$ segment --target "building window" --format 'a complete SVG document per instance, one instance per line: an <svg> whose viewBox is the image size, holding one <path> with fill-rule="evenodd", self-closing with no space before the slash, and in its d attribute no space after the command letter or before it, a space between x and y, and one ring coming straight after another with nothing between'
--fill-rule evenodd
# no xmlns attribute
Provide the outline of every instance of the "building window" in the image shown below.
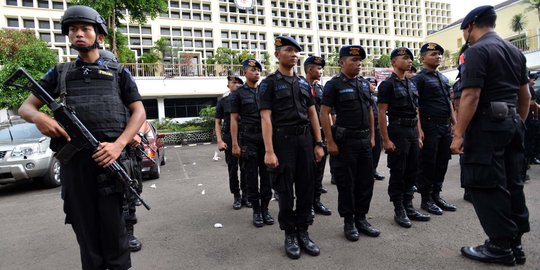
<svg viewBox="0 0 540 270"><path fill-rule="evenodd" d="M135 27L131 26L129 28L129 33L132 34L140 34L140 30L139 27Z"/></svg>
<svg viewBox="0 0 540 270"><path fill-rule="evenodd" d="M213 46L213 41L205 41L205 47L208 48L212 48Z"/></svg>
<svg viewBox="0 0 540 270"><path fill-rule="evenodd" d="M170 33L171 33L169 28L161 28L160 31L161 35L170 35Z"/></svg>
<svg viewBox="0 0 540 270"><path fill-rule="evenodd" d="M64 5L63 2L52 1L53 10L54 9L58 9L62 10L64 9Z"/></svg>
<svg viewBox="0 0 540 270"><path fill-rule="evenodd" d="M54 36L55 42L65 42L66 40L66 36L62 34L55 34Z"/></svg>
<svg viewBox="0 0 540 270"><path fill-rule="evenodd" d="M22 6L27 7L32 7L34 6L33 1L34 0L22 0Z"/></svg>
<svg viewBox="0 0 540 270"><path fill-rule="evenodd" d="M19 22L17 18L7 18L7 26L10 27L19 27Z"/></svg>
<svg viewBox="0 0 540 270"><path fill-rule="evenodd" d="M151 28L149 27L141 27L141 33L144 34L152 34Z"/></svg>
<svg viewBox="0 0 540 270"><path fill-rule="evenodd" d="M17 0L6 0L6 5L15 6L17 6Z"/></svg>
<svg viewBox="0 0 540 270"><path fill-rule="evenodd" d="M48 33L40 33L40 37L43 41L47 42L51 42L51 35Z"/></svg>
<svg viewBox="0 0 540 270"><path fill-rule="evenodd" d="M158 107L157 100L155 99L150 99L146 100L142 100L142 102L146 112L146 118L149 119L158 119Z"/></svg>
<svg viewBox="0 0 540 270"><path fill-rule="evenodd" d="M164 99L165 113L165 117L170 118L195 117L199 117L199 111L207 106L215 106L217 101L216 98L180 98L176 99Z"/></svg>
<svg viewBox="0 0 540 270"><path fill-rule="evenodd" d="M50 22L48 21L39 20L38 22L39 24L39 28L42 29L50 29Z"/></svg>
<svg viewBox="0 0 540 270"><path fill-rule="evenodd" d="M24 27L27 28L35 28L35 23L33 19L24 19L23 22Z"/></svg>
<svg viewBox="0 0 540 270"><path fill-rule="evenodd" d="M49 5L48 0L38 0L38 7L41 8L49 8Z"/></svg>
<svg viewBox="0 0 540 270"><path fill-rule="evenodd" d="M210 30L203 32L205 33L204 36L207 37L212 37L213 35L212 36L212 31L208 31Z"/></svg>

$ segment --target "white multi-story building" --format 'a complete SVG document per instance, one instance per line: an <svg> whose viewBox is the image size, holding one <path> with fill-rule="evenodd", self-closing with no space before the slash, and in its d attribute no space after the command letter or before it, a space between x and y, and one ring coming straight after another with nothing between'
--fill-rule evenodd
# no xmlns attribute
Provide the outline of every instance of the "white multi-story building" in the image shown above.
<svg viewBox="0 0 540 270"><path fill-rule="evenodd" d="M218 47L224 47L239 51L246 50L262 60L265 52L272 56L274 52L273 37L280 35L289 35L295 38L304 48L301 59L311 55L321 55L327 58L338 51L342 45L360 44L365 48L370 58L377 58L382 54L388 54L397 46L407 46L417 54L428 33L438 30L450 23L451 17L449 0L254 0L253 9L246 11L238 9L233 0L168 0L169 11L143 25L128 24L119 28L128 38L128 46L139 56L151 49L156 41L162 37L168 37L179 52L190 57L192 63L200 64L205 63L206 58L214 56ZM64 11L70 4L64 0L0 0L0 27L12 29L33 29L37 36L49 43L51 48L58 51L61 61L73 56L77 53L70 50L68 40L61 33L59 21ZM223 93L224 85L223 80L207 79L203 82L187 84L179 79L177 86L173 78L158 94L147 78L139 83L141 92L146 99L145 105L151 110L158 112L154 117L177 117L192 116L200 106L178 113L174 110L166 111L167 107L184 107L199 104L215 103L215 97ZM168 100L175 104L185 104L168 106ZM212 97L200 100L200 96ZM181 86L182 92L174 91ZM188 96L191 100L180 100ZM168 57L164 62L172 62Z"/></svg>

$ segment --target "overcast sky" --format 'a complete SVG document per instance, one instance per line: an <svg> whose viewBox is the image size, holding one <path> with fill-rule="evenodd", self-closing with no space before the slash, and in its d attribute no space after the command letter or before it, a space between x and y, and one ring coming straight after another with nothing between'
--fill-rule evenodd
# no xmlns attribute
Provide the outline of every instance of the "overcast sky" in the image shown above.
<svg viewBox="0 0 540 270"><path fill-rule="evenodd" d="M467 15L471 10L479 6L486 5L493 5L493 6L505 1L506 0L453 0L455 1L450 1L451 5L452 13L452 22L460 19Z"/></svg>

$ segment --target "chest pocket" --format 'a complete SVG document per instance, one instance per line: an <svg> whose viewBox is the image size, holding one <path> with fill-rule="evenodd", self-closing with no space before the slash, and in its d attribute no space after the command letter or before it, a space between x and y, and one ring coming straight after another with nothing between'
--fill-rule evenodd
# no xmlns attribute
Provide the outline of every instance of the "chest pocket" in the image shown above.
<svg viewBox="0 0 540 270"><path fill-rule="evenodd" d="M360 102L359 102L357 94L354 92L349 92L345 93L340 93L339 96L339 102L340 106L343 111L354 111L360 109Z"/></svg>
<svg viewBox="0 0 540 270"><path fill-rule="evenodd" d="M394 96L395 104L400 107L405 106L407 106L409 103L408 94L405 89L394 89Z"/></svg>
<svg viewBox="0 0 540 270"><path fill-rule="evenodd" d="M280 111L287 110L293 107L293 102L292 91L287 87L288 88L281 89L277 88L274 94L276 100L275 104L275 108Z"/></svg>
<svg viewBox="0 0 540 270"><path fill-rule="evenodd" d="M249 114L256 113L258 109L257 103L256 102L255 97L245 97L241 99L242 108L242 112L245 113Z"/></svg>
<svg viewBox="0 0 540 270"><path fill-rule="evenodd" d="M312 98L312 94L306 90L301 86L301 90L300 91L301 95L300 95L303 107L306 108L307 108L308 100L310 100Z"/></svg>

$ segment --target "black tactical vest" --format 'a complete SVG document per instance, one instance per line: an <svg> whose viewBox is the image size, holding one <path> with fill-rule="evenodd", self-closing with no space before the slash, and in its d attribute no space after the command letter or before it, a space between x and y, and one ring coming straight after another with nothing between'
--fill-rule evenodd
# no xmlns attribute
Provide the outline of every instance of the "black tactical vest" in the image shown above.
<svg viewBox="0 0 540 270"><path fill-rule="evenodd" d="M72 109L80 120L97 139L103 141L112 141L119 137L126 127L130 114L128 109L124 104L121 98L119 84L119 74L122 70L122 66L114 62L107 62L103 65L76 66L75 62L69 62L56 66L59 73L59 80L58 85L61 99L64 104Z"/></svg>

